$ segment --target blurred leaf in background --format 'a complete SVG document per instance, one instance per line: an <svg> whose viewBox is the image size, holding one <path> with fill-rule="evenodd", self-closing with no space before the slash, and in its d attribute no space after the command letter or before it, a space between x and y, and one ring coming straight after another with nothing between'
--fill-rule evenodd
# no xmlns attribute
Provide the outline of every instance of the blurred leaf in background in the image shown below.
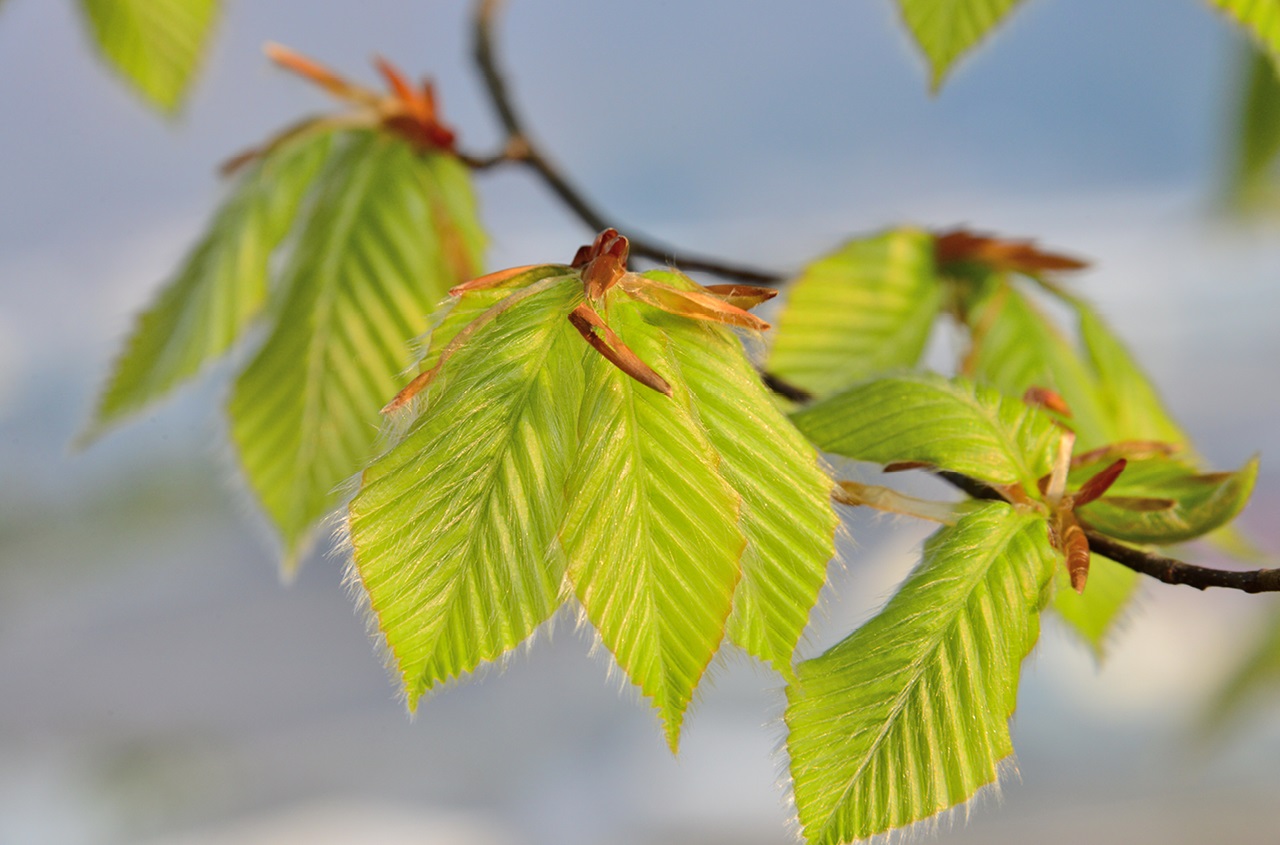
<svg viewBox="0 0 1280 845"><path fill-rule="evenodd" d="M105 59L148 101L164 112L173 113L178 109L207 50L210 37L220 10L220 0L80 0L91 36Z"/></svg>

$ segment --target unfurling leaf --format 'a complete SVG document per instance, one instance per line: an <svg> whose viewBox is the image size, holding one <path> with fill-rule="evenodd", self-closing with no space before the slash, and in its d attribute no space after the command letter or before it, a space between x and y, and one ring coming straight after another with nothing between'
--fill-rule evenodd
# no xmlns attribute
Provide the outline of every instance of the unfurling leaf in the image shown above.
<svg viewBox="0 0 1280 845"><path fill-rule="evenodd" d="M1039 618L1058 557L1049 544L1045 520L1002 503L987 503L952 526L941 529L926 544L923 561L878 616L821 656L799 664L798 681L788 686L787 741L797 811L806 841L815 845L846 844L911 824L971 799L981 787L996 781L999 763L1013 752L1007 721L1014 713L1020 666L1038 638Z"/></svg>
<svg viewBox="0 0 1280 845"><path fill-rule="evenodd" d="M106 59L147 99L164 111L172 111L177 108L204 54L220 5L219 0L80 0L90 31Z"/></svg>
<svg viewBox="0 0 1280 845"><path fill-rule="evenodd" d="M1037 480L1049 470L1062 433L1046 414L1019 401L961 379L949 381L938 376L920 373L870 381L825 400L792 415L799 429L823 450L858 460L886 464L905 462L953 471L996 485L1021 484L1028 495L1037 495Z"/></svg>
<svg viewBox="0 0 1280 845"><path fill-rule="evenodd" d="M983 39L1021 0L897 0L905 21L930 66L930 87L937 91L954 62Z"/></svg>
<svg viewBox="0 0 1280 845"><path fill-rule="evenodd" d="M609 229L569 264L517 268L454 287L456 297L434 326L419 375L389 408L392 416L408 415L407 430L364 472L362 488L349 507L354 564L382 633L394 655L412 707L422 693L497 658L526 638L571 594L628 677L654 702L673 750L696 686L726 635L789 677L791 656L832 555L835 518L816 455L771 402L735 336L714 323L749 325L728 298L754 304L736 292L703 288L677 273L627 273L627 240Z"/></svg>
<svg viewBox="0 0 1280 845"><path fill-rule="evenodd" d="M1205 474L1191 469L1178 460L1164 459L1131 462L1106 495L1079 508L1078 515L1091 528L1118 539L1131 542L1168 545L1200 537L1226 524L1236 516L1248 501L1257 477L1258 459L1254 458L1237 471Z"/></svg>
<svg viewBox="0 0 1280 845"><path fill-rule="evenodd" d="M941 304L941 288L935 277L931 235L916 229L899 229L871 237L852 240L834 252L810 264L790 288L769 355L768 370L818 396L828 395L877 374L917 364Z"/></svg>
<svg viewBox="0 0 1280 845"><path fill-rule="evenodd" d="M382 404L395 392L400 375L412 362L408 342L428 328L428 316L448 289L478 269L482 241L465 168L451 157L418 153L400 139L355 132L319 178L313 204L282 275L282 292L275 325L260 351L237 380L229 408L233 436L248 482L284 539L286 572L296 565L298 551L316 523L341 501L340 485L372 457Z"/></svg>
<svg viewBox="0 0 1280 845"><path fill-rule="evenodd" d="M292 227L299 204L329 152L330 138L319 137L284 146L242 175L232 194L214 216L205 235L149 309L140 316L104 388L87 438L125 417L142 410L197 374L207 363L221 356L238 340L247 326L261 315L268 298L270 257Z"/></svg>

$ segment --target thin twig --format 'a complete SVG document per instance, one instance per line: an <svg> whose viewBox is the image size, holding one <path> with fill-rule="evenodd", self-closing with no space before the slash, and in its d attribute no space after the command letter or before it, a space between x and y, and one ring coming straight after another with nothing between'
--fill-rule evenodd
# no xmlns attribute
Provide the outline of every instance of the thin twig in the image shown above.
<svg viewBox="0 0 1280 845"><path fill-rule="evenodd" d="M1238 571L1217 569L1191 564L1131 546L1092 530L1085 530L1091 550L1128 568L1168 584L1188 586L1202 591L1212 587L1240 590L1247 593L1280 592L1280 569L1265 569ZM935 473L941 478L975 499L1008 501L1000 492L990 485L959 473L944 471Z"/></svg>
<svg viewBox="0 0 1280 845"><path fill-rule="evenodd" d="M474 19L474 55L491 101L508 136L507 149L497 157L474 159L487 165L508 162L523 164L536 172L556 196L584 223L595 232L610 228L624 229L592 205L532 142L516 109L504 77L499 68L494 46L493 30L502 0L476 0ZM687 271L702 272L748 284L774 286L786 281L784 274L711 257L685 253L627 230L632 255L660 263L668 263Z"/></svg>
<svg viewBox="0 0 1280 845"><path fill-rule="evenodd" d="M1238 590L1248 593L1280 592L1280 569L1262 569L1241 571L1223 570L1194 565L1153 553L1134 548L1091 530L1085 531L1092 550L1131 569L1169 584L1183 585L1202 590L1215 587Z"/></svg>

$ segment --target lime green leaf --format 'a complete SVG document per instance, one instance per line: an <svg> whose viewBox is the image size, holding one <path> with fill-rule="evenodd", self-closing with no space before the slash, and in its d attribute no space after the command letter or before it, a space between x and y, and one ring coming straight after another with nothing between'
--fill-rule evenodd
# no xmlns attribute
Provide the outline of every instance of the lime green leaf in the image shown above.
<svg viewBox="0 0 1280 845"><path fill-rule="evenodd" d="M175 110L205 52L220 5L219 0L80 0L94 38L106 59L147 99L164 111Z"/></svg>
<svg viewBox="0 0 1280 845"><path fill-rule="evenodd" d="M1051 607L1092 649L1099 660L1105 657L1106 648L1118 622L1137 591L1139 580L1139 573L1094 553L1091 558L1087 585L1083 593L1077 593L1071 586L1066 567L1057 567L1055 577L1057 582Z"/></svg>
<svg viewBox="0 0 1280 845"><path fill-rule="evenodd" d="M381 631L400 671L411 710L423 692L501 656L530 635L563 602L565 562L555 542L565 511L564 487L577 440L577 418L582 399L582 357L586 348L565 317L582 295L575 278L517 303L478 330L452 357L417 406L422 409L405 435L364 472L361 490L350 506L349 528L355 566ZM441 335L430 342L432 355L450 338ZM487 291L461 298L488 300Z"/></svg>
<svg viewBox="0 0 1280 845"><path fill-rule="evenodd" d="M1032 385L1057 391L1067 402L1073 411L1071 423L1077 434L1077 450L1091 449L1120 439L1099 394L1096 377L1074 347L1049 320L1016 286L995 275L980 286L967 308L968 320L974 335L974 348L969 363L971 373L978 380L1012 396L1020 396Z"/></svg>
<svg viewBox="0 0 1280 845"><path fill-rule="evenodd" d="M1049 470L1061 433L1046 415L1017 400L960 379L949 381L935 375L922 373L875 380L834 396L792 415L799 429L823 450L858 460L880 463L917 462L957 472L994 484L1022 483L1030 494L1036 493L1036 481Z"/></svg>
<svg viewBox="0 0 1280 845"><path fill-rule="evenodd" d="M1255 43L1267 52L1273 61L1280 67L1280 0L1209 0L1210 4L1223 12L1246 30Z"/></svg>
<svg viewBox="0 0 1280 845"><path fill-rule="evenodd" d="M1231 158L1226 192L1228 202L1238 210L1245 212L1273 210L1280 205L1280 192L1276 184L1276 163L1280 156L1280 80L1277 76L1277 67L1266 53L1251 45L1241 52L1240 92L1238 109L1229 143Z"/></svg>
<svg viewBox="0 0 1280 845"><path fill-rule="evenodd" d="M725 328L650 311L650 321L668 334L681 377L688 388L709 441L720 456L719 474L743 497L739 527L748 540L727 633L731 641L791 679L793 653L826 578L826 565L834 553L834 533L838 520L830 499L832 484L819 466L815 450L777 407L748 360L739 340ZM669 273L652 272L645 275L670 285L689 287L693 284Z"/></svg>
<svg viewBox="0 0 1280 845"><path fill-rule="evenodd" d="M1187 444L1190 440L1167 411L1156 390L1124 344L1115 336L1093 309L1081 301L1075 299L1074 304L1080 319L1080 332L1091 364L1099 379L1098 395L1112 440L1151 440L1174 444Z"/></svg>
<svg viewBox="0 0 1280 845"><path fill-rule="evenodd" d="M668 397L637 382L594 353L587 354L585 400L578 426L582 445L568 484L569 511L560 536L569 560L570 579L586 614L623 670L657 706L672 750L677 747L681 723L694 689L723 639L746 542L739 527L740 497L720 475L720 460L699 421L666 336L643 320L640 305L623 298L615 288L607 305L611 327L634 352L670 382L673 393Z"/></svg>
<svg viewBox="0 0 1280 845"><path fill-rule="evenodd" d="M1196 538L1224 525L1236 516L1248 501L1256 480L1259 462L1256 457L1234 472L1203 474L1189 469L1180 461L1163 459L1132 461L1104 497L1078 508L1078 516L1095 530L1121 540L1166 545ZM1149 503L1141 500L1166 500L1167 507L1151 509Z"/></svg>
<svg viewBox="0 0 1280 845"><path fill-rule="evenodd" d="M436 210L443 205L437 190L437 174L463 165L441 156L420 156L400 140L360 133L334 158L321 178L313 208L284 271L284 295L275 329L238 380L230 404L233 435L247 479L285 541L287 572L294 566L298 549L316 521L334 508L341 496L335 488L371 458L383 404L397 392L403 371L411 364L410 341L427 329L428 316L449 288L464 278L436 225ZM474 218L452 223L466 238L472 274L478 265L480 237Z"/></svg>
<svg viewBox="0 0 1280 845"><path fill-rule="evenodd" d="M997 777L997 764L1013 752L1007 723L1015 708L1020 665L1039 637L1039 615L1059 555L1050 547L1045 520L1000 503L990 503L934 535L925 546L924 559L885 608L866 625L816 659L799 664L799 682L788 687L787 740L798 815L806 840L817 845L852 842L914 823L967 800Z"/></svg>
<svg viewBox="0 0 1280 845"><path fill-rule="evenodd" d="M940 306L941 288L934 274L933 237L916 229L901 229L866 238L852 240L833 253L810 264L790 287L785 308L779 317L767 369L820 397L887 371L917 364Z"/></svg>
<svg viewBox="0 0 1280 845"><path fill-rule="evenodd" d="M1212 697L1200 717L1200 728L1207 734L1217 733L1244 716L1251 705L1268 701L1268 692L1273 701L1276 689L1280 687L1280 614L1273 605L1271 619L1262 634Z"/></svg>
<svg viewBox="0 0 1280 845"><path fill-rule="evenodd" d="M141 410L199 372L204 365L227 351L250 322L260 316L267 299L269 258L291 227L299 204L330 149L328 137L318 137L287 146L252 167L216 214L206 233L153 304L140 318L116 363L98 405L88 439L121 418Z"/></svg>
<svg viewBox="0 0 1280 845"><path fill-rule="evenodd" d="M938 89L955 60L980 42L1021 0L898 0L899 7L907 25L930 65L930 84L932 89Z"/></svg>

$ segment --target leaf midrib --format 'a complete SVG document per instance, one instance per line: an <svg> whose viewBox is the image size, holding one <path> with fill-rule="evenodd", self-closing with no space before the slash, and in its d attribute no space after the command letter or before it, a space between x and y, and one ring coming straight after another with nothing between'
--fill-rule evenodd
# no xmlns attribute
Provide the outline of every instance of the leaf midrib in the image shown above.
<svg viewBox="0 0 1280 845"><path fill-rule="evenodd" d="M952 619L939 628L939 636L908 665L910 680L895 697L889 713L859 766L833 805L833 809L822 825L821 835L828 835L839 814L839 808L848 801L859 779L871 763L905 705L906 701L924 676L920 669L938 649L945 638L943 635L953 627L961 609L966 606L979 582L984 580L1015 533L1023 528L1024 522L1013 514L1009 514L1001 527L1005 529L999 545L992 545L988 559L981 567L974 567L975 574L970 578L962 601L957 601L951 609Z"/></svg>

